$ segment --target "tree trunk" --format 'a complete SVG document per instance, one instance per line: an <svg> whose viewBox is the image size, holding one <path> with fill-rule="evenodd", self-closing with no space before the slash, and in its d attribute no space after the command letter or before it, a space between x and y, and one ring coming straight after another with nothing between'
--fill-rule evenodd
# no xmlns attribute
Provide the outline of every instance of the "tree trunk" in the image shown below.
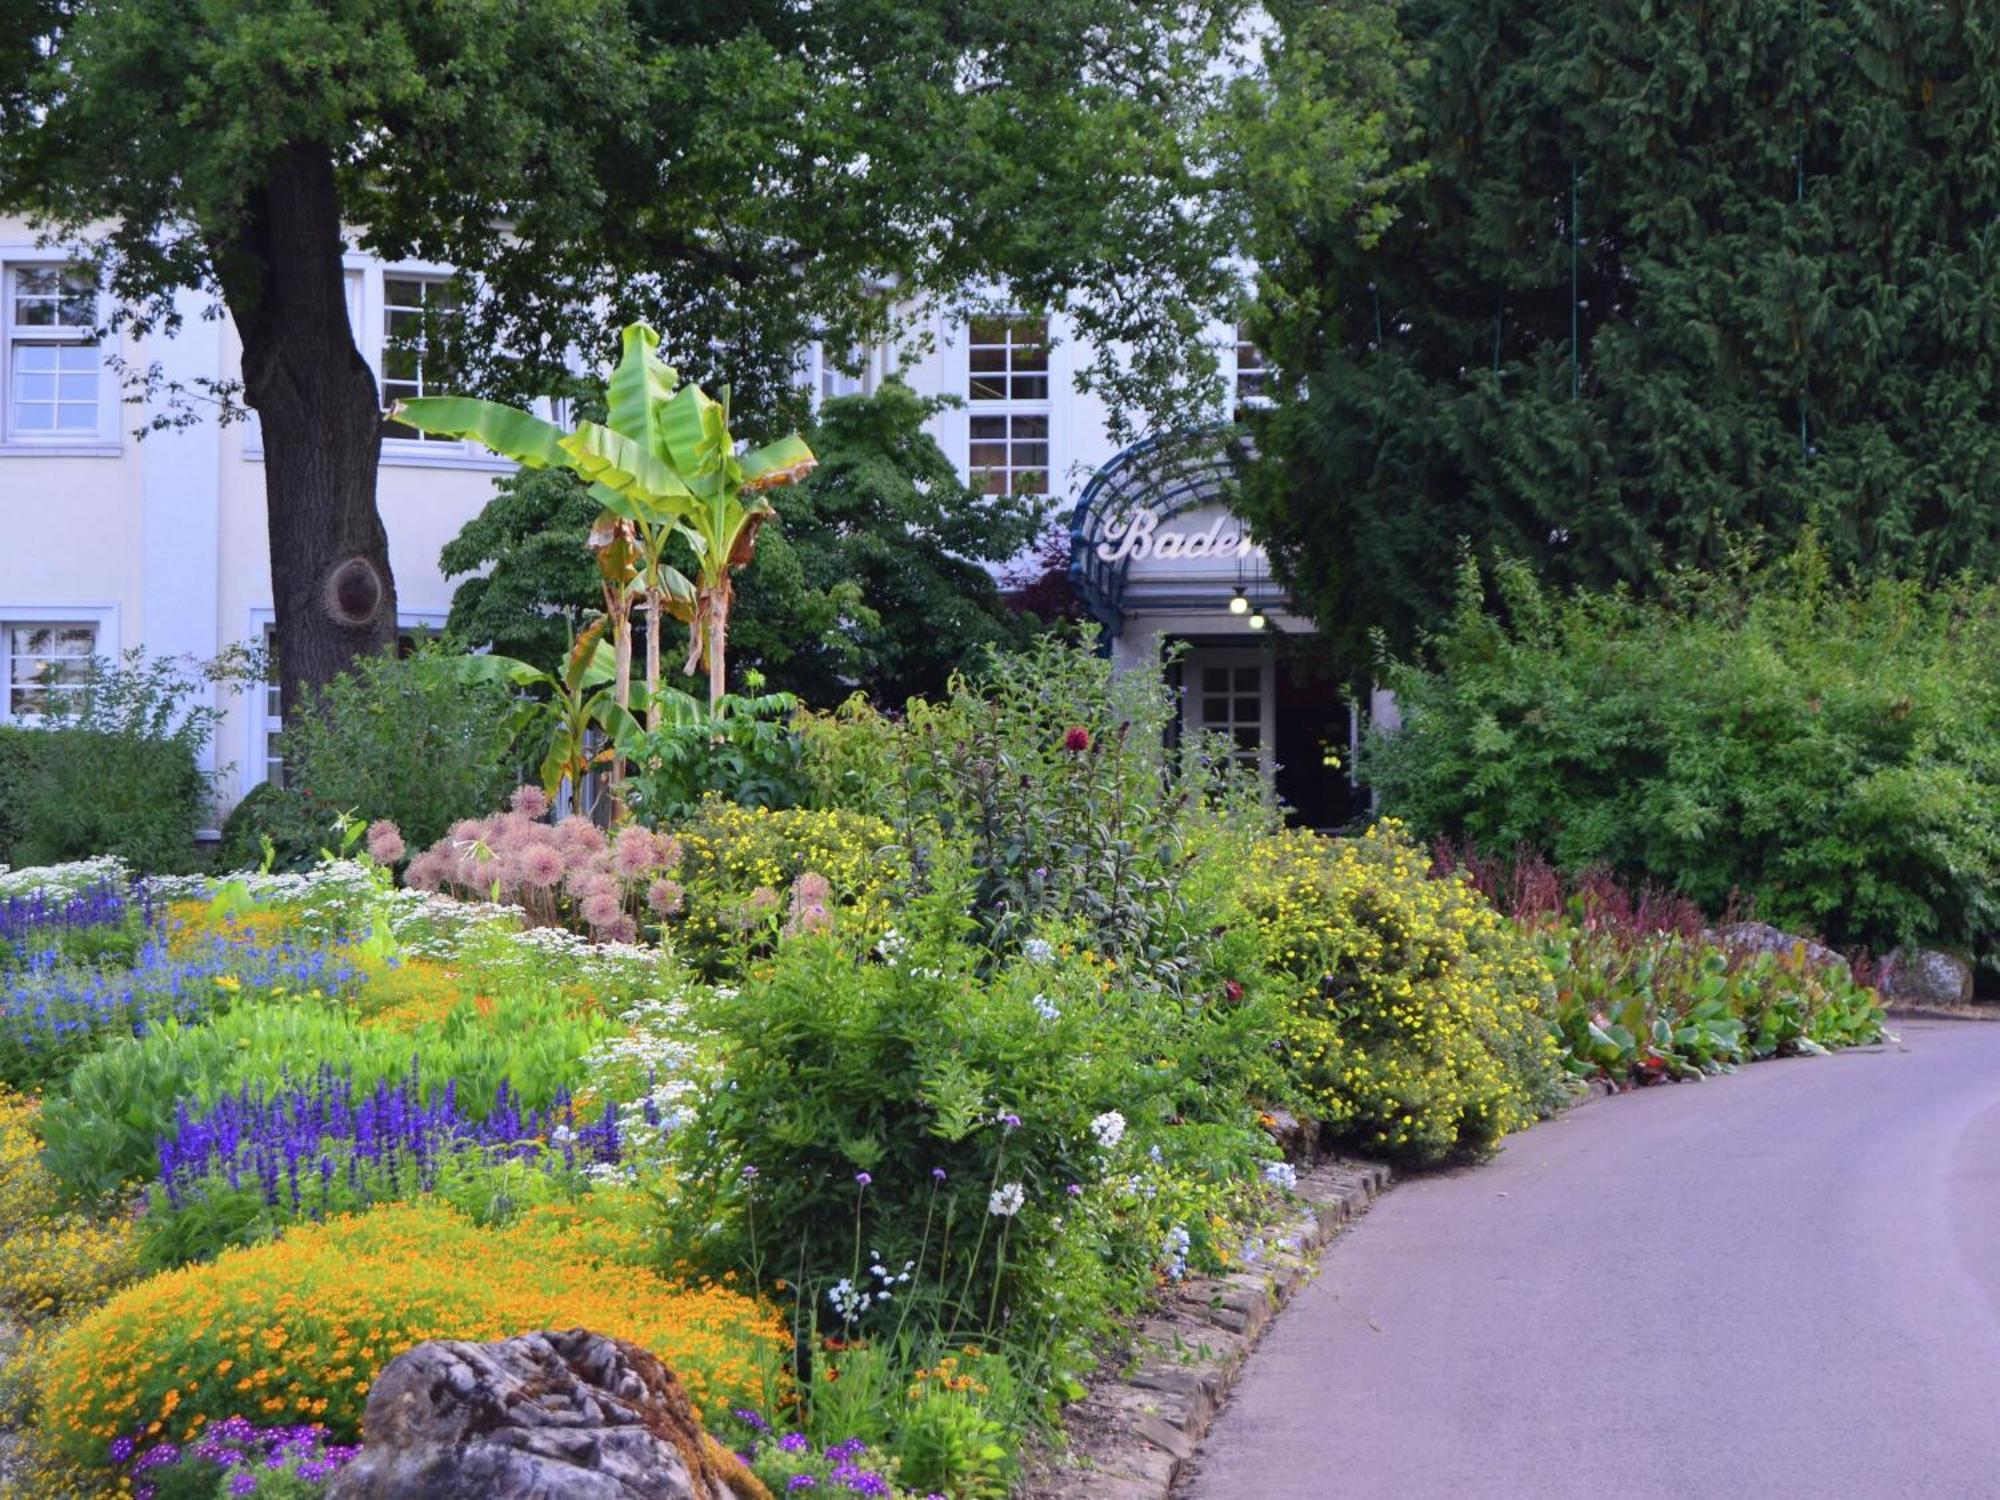
<svg viewBox="0 0 2000 1500"><path fill-rule="evenodd" d="M244 398L261 420L282 712L288 722L322 688L362 654L394 648L398 611L386 533L375 502L383 416L375 378L356 344L348 313L340 206L331 153L319 145L296 145L277 153L263 183L247 197L242 225L232 240L211 247L223 294L241 339Z"/></svg>
<svg viewBox="0 0 2000 1500"><path fill-rule="evenodd" d="M664 594L659 590L649 588L647 592L648 608L648 631L646 653L646 665L648 697L646 724L649 731L658 730L661 720L661 637L663 632Z"/></svg>
<svg viewBox="0 0 2000 1500"><path fill-rule="evenodd" d="M726 689L725 662L727 623L730 601L730 587L727 579L709 594L708 662L709 680L709 705L713 715Z"/></svg>

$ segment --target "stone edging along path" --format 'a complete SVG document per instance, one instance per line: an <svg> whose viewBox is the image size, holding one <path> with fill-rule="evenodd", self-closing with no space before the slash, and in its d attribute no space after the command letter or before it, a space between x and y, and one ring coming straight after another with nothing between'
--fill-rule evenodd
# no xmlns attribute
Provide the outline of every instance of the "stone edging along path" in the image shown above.
<svg viewBox="0 0 2000 1500"><path fill-rule="evenodd" d="M1069 1445L1015 1492L1019 1500L1165 1500L1179 1481L1270 1320L1315 1272L1318 1254L1341 1229L1359 1217L1391 1183L1387 1166L1331 1157L1297 1176L1300 1210L1266 1245L1253 1264L1223 1277L1190 1278L1148 1313L1135 1331L1136 1353L1122 1368L1108 1371L1065 1413Z"/></svg>

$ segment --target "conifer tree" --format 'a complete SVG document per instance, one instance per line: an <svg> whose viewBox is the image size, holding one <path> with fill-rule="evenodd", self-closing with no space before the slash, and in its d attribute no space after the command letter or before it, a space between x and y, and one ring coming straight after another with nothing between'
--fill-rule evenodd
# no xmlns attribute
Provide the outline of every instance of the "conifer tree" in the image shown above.
<svg viewBox="0 0 2000 1500"><path fill-rule="evenodd" d="M1257 249L1264 276L1260 336L1282 372L1277 405L1261 421L1262 463L1243 502L1299 596L1359 669L1372 626L1403 644L1448 606L1459 537L1481 554L1521 556L1556 584L1653 586L1678 565L1718 561L1743 536L1786 540L1812 525L1842 566L1931 577L2000 564L2000 12L1962 0L1410 0L1402 23L1427 65L1415 86L1418 128L1397 138L1408 161L1428 160L1394 195L1395 220L1369 244L1342 225Z"/></svg>

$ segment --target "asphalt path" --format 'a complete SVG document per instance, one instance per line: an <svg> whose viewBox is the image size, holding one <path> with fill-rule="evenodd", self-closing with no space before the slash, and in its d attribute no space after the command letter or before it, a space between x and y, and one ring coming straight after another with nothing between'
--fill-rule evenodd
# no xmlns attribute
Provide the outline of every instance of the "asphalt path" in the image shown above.
<svg viewBox="0 0 2000 1500"><path fill-rule="evenodd" d="M2000 1023L1910 1021L1898 1026L1901 1045L1755 1064L1733 1075L1602 1099L1515 1137L1486 1165L1401 1182L1328 1251L1321 1270L1262 1341L1203 1449L1186 1493L1195 1500L1567 1500L1793 1500L1960 1500L2000 1498Z"/></svg>

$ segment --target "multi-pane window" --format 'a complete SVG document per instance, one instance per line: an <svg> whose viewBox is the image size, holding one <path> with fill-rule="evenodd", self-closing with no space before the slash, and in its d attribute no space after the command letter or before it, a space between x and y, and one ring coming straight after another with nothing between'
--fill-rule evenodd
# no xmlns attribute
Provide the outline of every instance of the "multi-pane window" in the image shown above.
<svg viewBox="0 0 2000 1500"><path fill-rule="evenodd" d="M1228 741L1228 753L1241 764L1252 767L1260 763L1263 746L1262 666L1254 665L1204 665L1200 673L1200 728L1220 734Z"/></svg>
<svg viewBox="0 0 2000 1500"><path fill-rule="evenodd" d="M86 681L96 646L96 627L90 624L17 622L0 625L0 643L5 649L5 719L17 721L40 718L65 696L78 692Z"/></svg>
<svg viewBox="0 0 2000 1500"><path fill-rule="evenodd" d="M1048 320L981 318L971 320L968 331L969 398L974 402L1047 402L1049 394Z"/></svg>
<svg viewBox="0 0 2000 1500"><path fill-rule="evenodd" d="M1048 494L1050 487L1050 381L1047 319L1036 318L977 318L968 324L968 466L974 482L993 494Z"/></svg>
<svg viewBox="0 0 2000 1500"><path fill-rule="evenodd" d="M381 391L385 407L404 399L444 393L451 383L450 336L457 317L457 304L451 283L436 277L385 276L383 280L383 342ZM437 438L401 423L389 422L384 429L386 438L452 442L457 440Z"/></svg>
<svg viewBox="0 0 2000 1500"><path fill-rule="evenodd" d="M101 360L96 331L97 296L95 276L87 269L57 265L8 267L5 277L6 437L20 441L90 440L99 437Z"/></svg>
<svg viewBox="0 0 2000 1500"><path fill-rule="evenodd" d="M1263 352L1248 338L1243 326L1238 324L1235 348L1235 390L1238 401L1258 401L1268 396L1269 368Z"/></svg>
<svg viewBox="0 0 2000 1500"><path fill-rule="evenodd" d="M263 691L263 726L265 749L265 781L281 787L285 784L282 750L282 734L283 726L280 682L277 662L275 624L265 624L263 636L266 670Z"/></svg>
<svg viewBox="0 0 2000 1500"><path fill-rule="evenodd" d="M1049 492L1049 415L1028 413L974 414L969 419L969 467L988 493L1044 495Z"/></svg>

